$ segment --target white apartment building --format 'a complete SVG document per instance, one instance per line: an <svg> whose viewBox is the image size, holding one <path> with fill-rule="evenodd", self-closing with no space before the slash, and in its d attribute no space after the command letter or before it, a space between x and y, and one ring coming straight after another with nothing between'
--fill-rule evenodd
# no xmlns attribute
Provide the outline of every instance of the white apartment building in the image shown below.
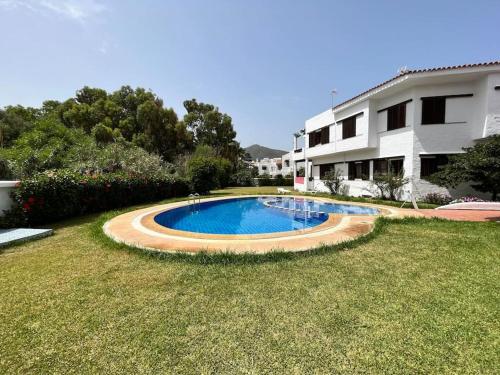
<svg viewBox="0 0 500 375"><path fill-rule="evenodd" d="M471 146L492 134L500 134L500 61L487 63L404 71L398 75L306 121L302 135L304 139L304 148L297 148L298 134L294 135L294 148L293 153L295 189L302 191L308 190L327 191L322 181L324 174L332 168L341 171L350 196L372 196L377 194L371 182L375 173L383 173L390 168L395 171L403 170L410 181L405 188L401 198L408 199L412 194L418 199L430 192L447 193L454 196L472 193L482 196L467 186L461 186L456 190L447 190L431 184L424 179L436 171L439 165L446 163L448 155L463 152L462 148ZM303 177L298 172L302 165Z"/></svg>
<svg viewBox="0 0 500 375"><path fill-rule="evenodd" d="M258 168L258 175L262 175L266 174L273 178L278 175L282 174L282 158L263 158L252 162L252 165Z"/></svg>

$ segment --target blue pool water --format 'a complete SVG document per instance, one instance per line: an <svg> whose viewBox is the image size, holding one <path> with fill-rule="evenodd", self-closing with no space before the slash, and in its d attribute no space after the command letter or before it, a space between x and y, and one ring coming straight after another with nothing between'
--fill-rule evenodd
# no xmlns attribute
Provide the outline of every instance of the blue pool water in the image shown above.
<svg viewBox="0 0 500 375"><path fill-rule="evenodd" d="M252 197L250 198L239 198L216 201L204 202L194 205L179 207L156 215L154 221L161 225L173 229L198 233L217 234L234 234L238 235L271 233L298 230L315 227L328 219L326 212L355 213L368 213L357 211L366 207L347 205L325 204L321 202L310 200L288 198L260 197ZM304 206L309 211L317 212L304 212ZM285 206L294 210L284 210ZM273 207L273 205L281 205L281 207ZM308 207L321 208L317 210Z"/></svg>
<svg viewBox="0 0 500 375"><path fill-rule="evenodd" d="M268 201L270 206L292 209L297 209L310 211L330 213L347 214L375 215L380 212L376 209L370 207L346 204L330 203L311 199L307 199L287 197L276 198L271 201Z"/></svg>

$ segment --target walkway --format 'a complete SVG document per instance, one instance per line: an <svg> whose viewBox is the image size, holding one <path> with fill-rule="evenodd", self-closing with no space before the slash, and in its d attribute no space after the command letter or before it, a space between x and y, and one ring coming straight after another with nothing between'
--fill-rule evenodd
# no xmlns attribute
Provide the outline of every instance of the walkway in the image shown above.
<svg viewBox="0 0 500 375"><path fill-rule="evenodd" d="M458 221L477 221L481 222L488 221L500 221L500 211L496 210L495 211L491 210L445 210L423 209L417 210L427 217L435 217Z"/></svg>

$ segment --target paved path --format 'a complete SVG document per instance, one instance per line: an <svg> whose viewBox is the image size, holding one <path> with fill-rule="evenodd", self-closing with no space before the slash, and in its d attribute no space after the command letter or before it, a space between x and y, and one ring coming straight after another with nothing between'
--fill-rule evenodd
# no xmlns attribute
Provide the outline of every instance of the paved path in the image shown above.
<svg viewBox="0 0 500 375"><path fill-rule="evenodd" d="M496 210L495 211L491 210L445 210L423 209L417 210L427 217L435 217L459 221L500 221L500 211Z"/></svg>

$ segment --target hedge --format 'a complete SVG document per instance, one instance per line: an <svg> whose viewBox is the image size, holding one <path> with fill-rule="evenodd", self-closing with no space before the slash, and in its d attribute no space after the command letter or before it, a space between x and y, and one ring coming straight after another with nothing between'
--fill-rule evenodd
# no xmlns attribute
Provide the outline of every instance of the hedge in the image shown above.
<svg viewBox="0 0 500 375"><path fill-rule="evenodd" d="M97 212L179 196L185 196L189 194L189 181L180 178L168 176L160 177L133 177L121 174L86 175L62 170L41 173L29 179L22 180L18 188L11 193L15 203L12 209L7 211L0 226L7 227L26 225L39 225L89 213Z"/></svg>
<svg viewBox="0 0 500 375"><path fill-rule="evenodd" d="M294 185L293 178L285 178L279 175L274 178L266 177L255 178L255 185L260 186L292 186Z"/></svg>

